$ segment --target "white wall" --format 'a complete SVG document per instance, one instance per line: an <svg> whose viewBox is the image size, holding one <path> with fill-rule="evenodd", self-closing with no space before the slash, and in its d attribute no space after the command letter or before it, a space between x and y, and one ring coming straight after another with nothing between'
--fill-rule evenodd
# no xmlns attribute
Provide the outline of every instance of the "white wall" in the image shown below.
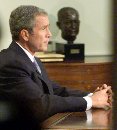
<svg viewBox="0 0 117 130"><path fill-rule="evenodd" d="M11 11L18 6L23 4L27 4L31 5L32 4L40 7L45 9L49 14L50 21L51 27L51 31L53 35L54 36L50 39L53 41L56 42L66 42L61 37L61 33L59 29L58 29L56 25L57 17L57 13L59 9L66 6L70 6L73 7L78 10L78 11L80 15L80 19L81 23L80 28L80 32L75 41L75 43L85 43L85 54L88 55L108 55L112 54L112 43L111 39L112 35L111 22L112 18L111 17L111 0L27 0L0 0L0 21L2 28L2 37L0 40L1 43L0 50L4 48L8 47L11 42L11 37L9 29L9 22L8 24L9 16Z"/></svg>

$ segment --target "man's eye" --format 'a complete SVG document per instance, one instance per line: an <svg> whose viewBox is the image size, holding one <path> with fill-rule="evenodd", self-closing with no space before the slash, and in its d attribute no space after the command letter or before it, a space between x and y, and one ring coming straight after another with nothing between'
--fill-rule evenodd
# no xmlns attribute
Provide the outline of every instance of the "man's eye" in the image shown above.
<svg viewBox="0 0 117 130"><path fill-rule="evenodd" d="M41 27L41 30L45 30L47 28L45 27Z"/></svg>

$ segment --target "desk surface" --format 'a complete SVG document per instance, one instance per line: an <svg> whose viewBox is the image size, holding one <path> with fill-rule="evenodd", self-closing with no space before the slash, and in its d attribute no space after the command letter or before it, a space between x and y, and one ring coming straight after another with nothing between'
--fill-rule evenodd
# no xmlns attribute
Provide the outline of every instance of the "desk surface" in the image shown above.
<svg viewBox="0 0 117 130"><path fill-rule="evenodd" d="M84 112L80 112L64 113L59 113L53 116L48 119L42 124L43 130L48 130L46 129L51 130L110 130L111 126L111 118L112 110L104 111L106 110L104 110L97 109L92 111L92 121L88 122L87 120L86 113Z"/></svg>

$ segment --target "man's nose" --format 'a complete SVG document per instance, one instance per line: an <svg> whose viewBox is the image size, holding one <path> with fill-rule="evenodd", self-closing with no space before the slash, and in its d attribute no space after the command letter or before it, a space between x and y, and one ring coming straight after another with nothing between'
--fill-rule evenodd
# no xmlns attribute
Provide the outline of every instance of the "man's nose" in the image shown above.
<svg viewBox="0 0 117 130"><path fill-rule="evenodd" d="M47 33L48 37L49 39L52 35L51 31L50 30L49 28L48 30L48 35Z"/></svg>

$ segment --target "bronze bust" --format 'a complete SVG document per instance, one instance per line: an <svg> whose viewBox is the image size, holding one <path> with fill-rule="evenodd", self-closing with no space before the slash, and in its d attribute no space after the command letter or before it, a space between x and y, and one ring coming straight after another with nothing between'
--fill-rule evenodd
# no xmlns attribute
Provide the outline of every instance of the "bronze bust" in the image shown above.
<svg viewBox="0 0 117 130"><path fill-rule="evenodd" d="M56 23L59 29L61 29L61 35L64 40L67 40L68 45L69 44L73 44L73 43L77 36L79 32L79 26L80 24L79 15L78 11L71 7L65 7L61 9L58 11L58 19L57 23Z"/></svg>

